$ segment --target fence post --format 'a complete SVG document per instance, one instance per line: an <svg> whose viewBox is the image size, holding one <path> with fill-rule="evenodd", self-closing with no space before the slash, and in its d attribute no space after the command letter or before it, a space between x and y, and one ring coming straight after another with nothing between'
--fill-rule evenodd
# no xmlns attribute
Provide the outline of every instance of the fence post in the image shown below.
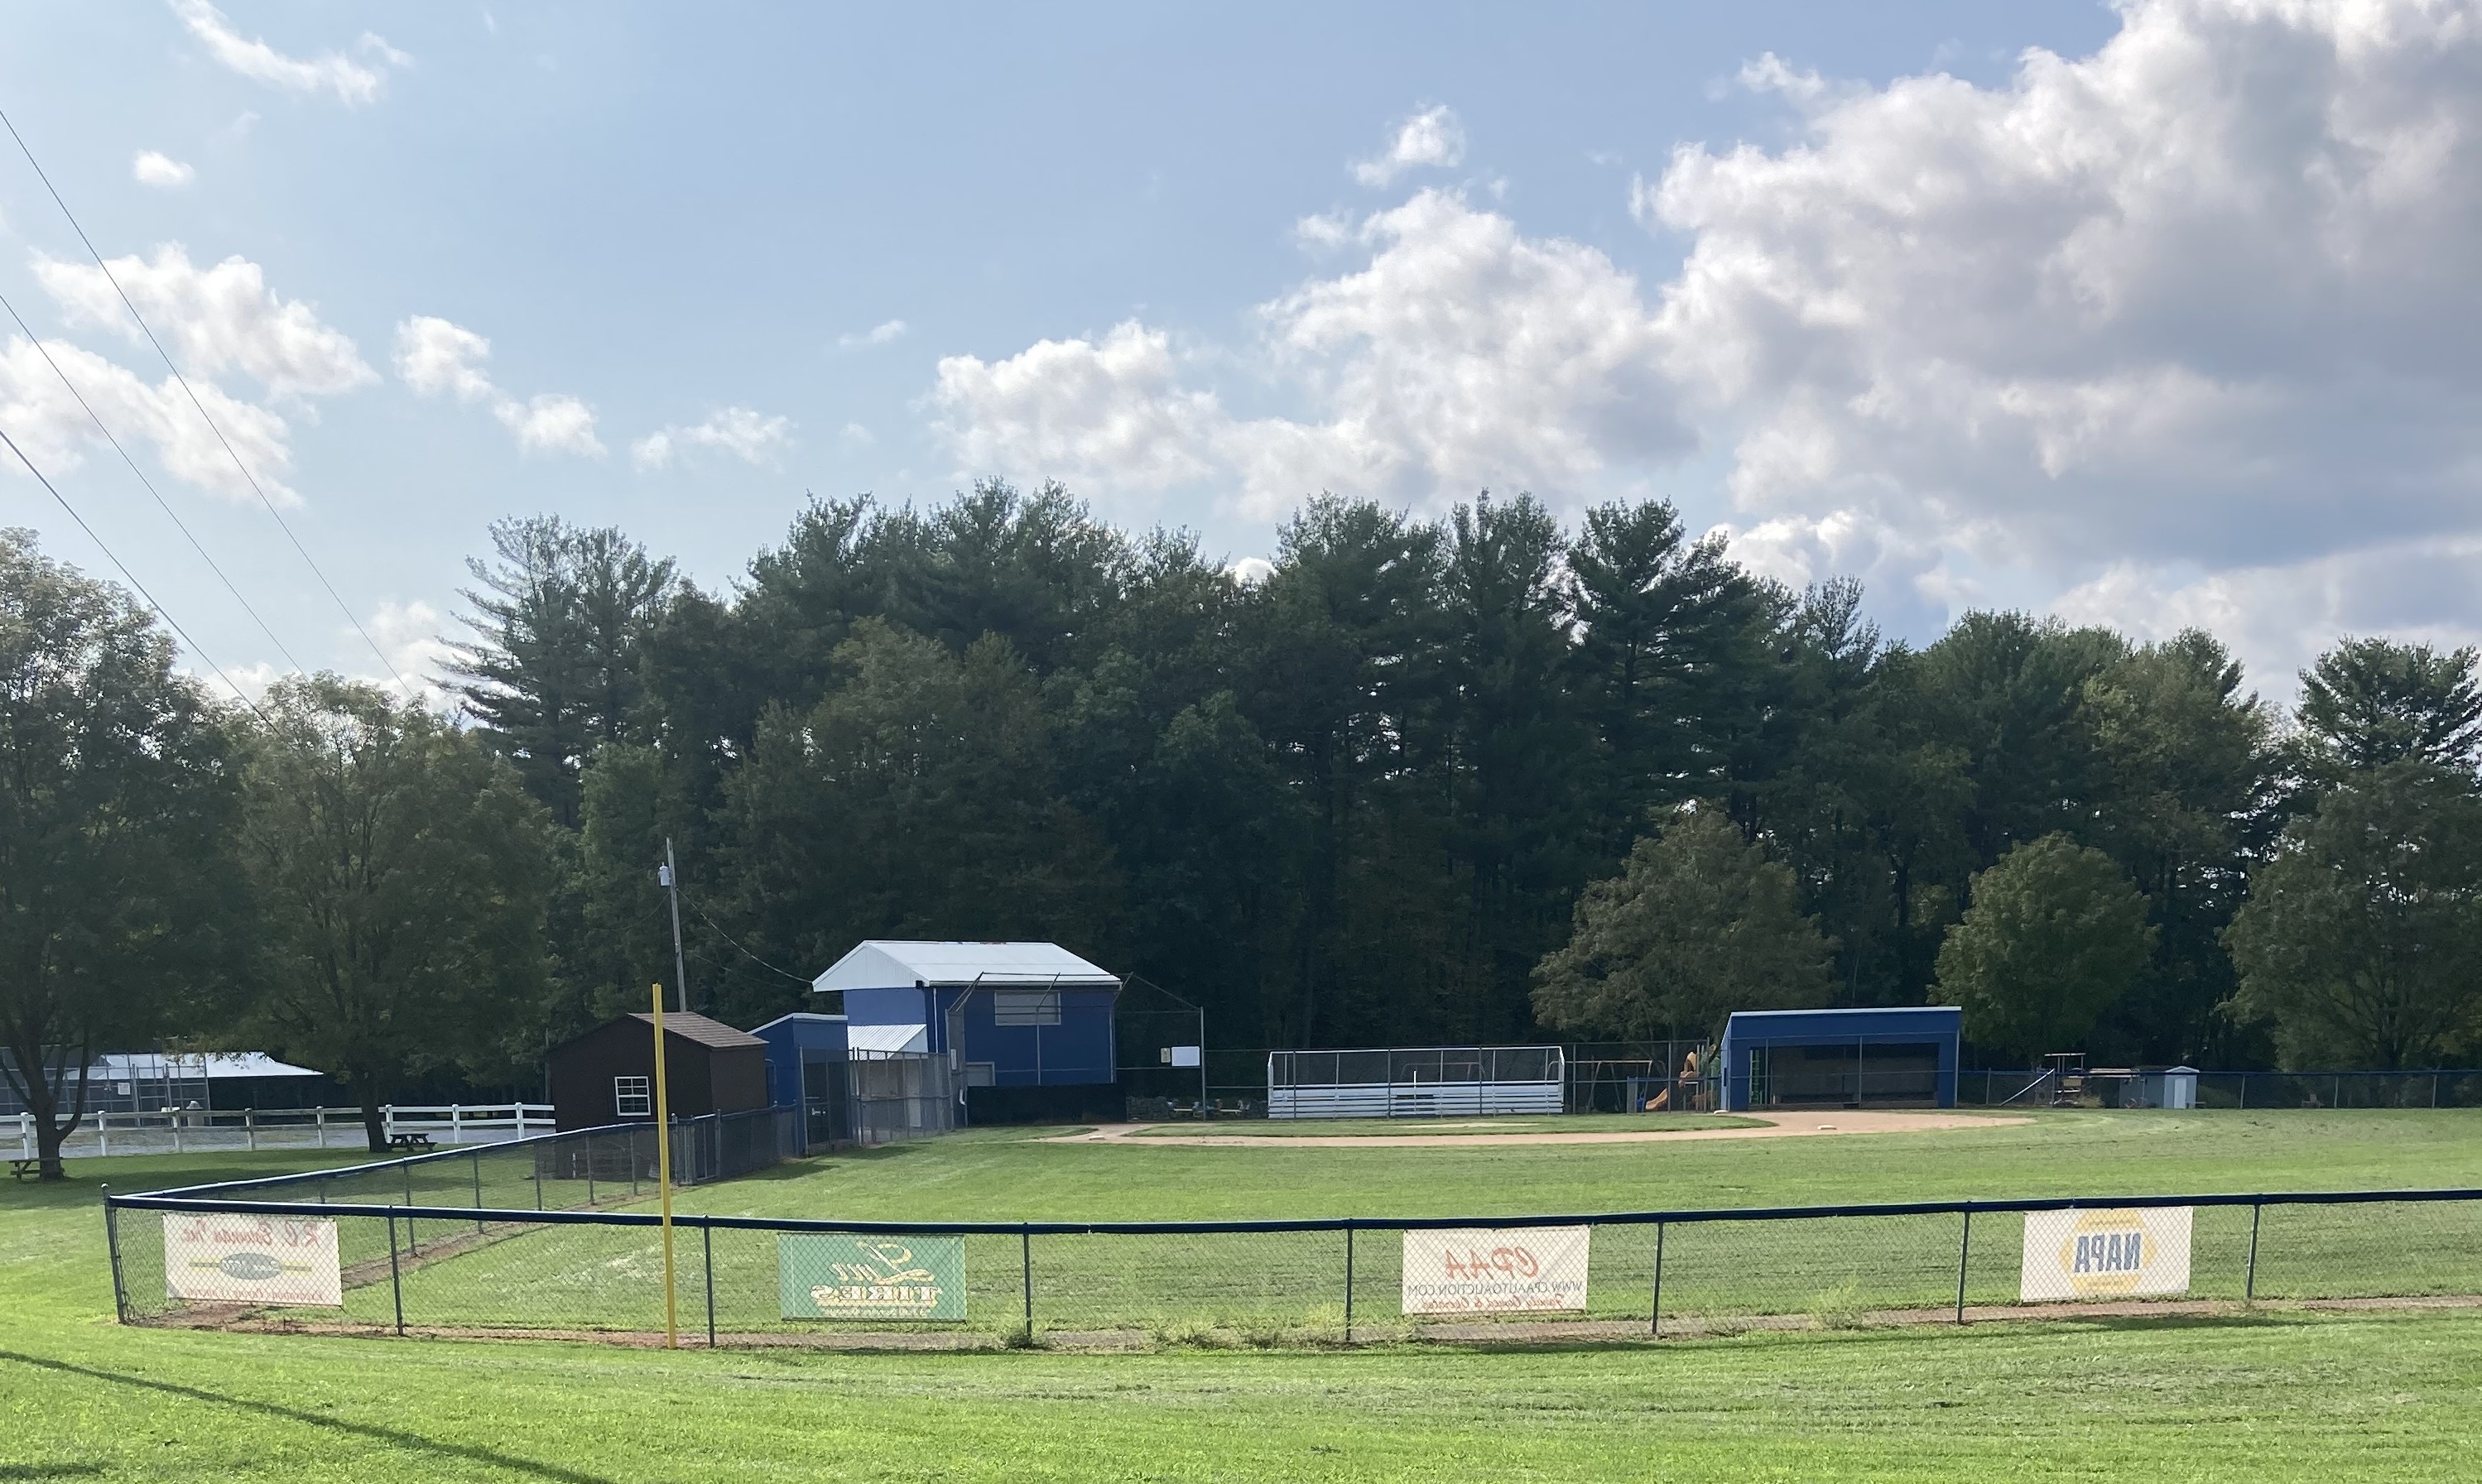
<svg viewBox="0 0 2482 1484"><path fill-rule="evenodd" d="M1355 1229L1349 1220L1344 1229L1345 1241L1344 1296L1344 1340L1349 1344L1352 1341L1355 1294Z"/></svg>
<svg viewBox="0 0 2482 1484"><path fill-rule="evenodd" d="M101 1185L110 1264L115 1295L117 1321L126 1325L129 1321L129 1307L124 1284L120 1251L118 1240L117 1210L108 1183Z"/></svg>
<svg viewBox="0 0 2482 1484"><path fill-rule="evenodd" d="M395 1227L396 1219L391 1212L387 1217L390 1253L391 1288L396 1332L401 1338L405 1332L400 1269ZM410 1217L408 1224L410 1236Z"/></svg>
<svg viewBox="0 0 2482 1484"><path fill-rule="evenodd" d="M414 1203L410 1165L411 1161L409 1157L400 1164L404 1176L405 1203L410 1209ZM413 1218L409 1210L406 1221L407 1241L413 1255L418 1257L418 1240L416 1237Z"/></svg>
<svg viewBox="0 0 2482 1484"><path fill-rule="evenodd" d="M1961 1325L1966 1323L1966 1307L1967 1273L1972 1208L1968 1201L1964 1207L1957 1289L1956 1322Z"/></svg>
<svg viewBox="0 0 2482 1484"><path fill-rule="evenodd" d="M483 1209L483 1202L480 1170L480 1150L472 1155L472 1176L474 1203L477 1213L476 1225L478 1236L485 1232L485 1223L480 1213Z"/></svg>
<svg viewBox="0 0 2482 1484"><path fill-rule="evenodd" d="M530 1147L533 1185L537 1210L541 1211L543 1208L541 1183L542 1172L541 1168L543 1149L537 1147Z"/></svg>
<svg viewBox="0 0 2482 1484"><path fill-rule="evenodd" d="M324 1106L314 1110L314 1125L317 1146L323 1150L328 1147L326 1114L327 1110Z"/></svg>
<svg viewBox="0 0 2482 1484"><path fill-rule="evenodd" d="M2431 1078L2431 1093L2430 1106L2435 1110L2439 1106L2439 1086L2440 1077L2438 1072L2434 1071Z"/></svg>
<svg viewBox="0 0 2482 1484"><path fill-rule="evenodd" d="M1667 1224L1659 1220L1656 1224L1657 1243L1655 1252L1650 1308L1650 1338L1660 1339L1660 1310Z"/></svg>
<svg viewBox="0 0 2482 1484"><path fill-rule="evenodd" d="M712 1242L712 1218L701 1218L702 1250L707 1341L710 1350L716 1346L716 1323Z"/></svg>
<svg viewBox="0 0 2482 1484"><path fill-rule="evenodd" d="M1027 1341L1031 1344L1034 1335L1034 1293L1031 1263L1031 1237L1030 1225L1021 1225L1021 1246L1024 1319Z"/></svg>
<svg viewBox="0 0 2482 1484"><path fill-rule="evenodd" d="M581 1139L585 1155L588 1207L592 1208L595 1205L594 1161L595 1149L594 1135L590 1133Z"/></svg>
<svg viewBox="0 0 2482 1484"><path fill-rule="evenodd" d="M2254 1303L2255 1291L2255 1272L2258 1244L2259 1230L2263 1208L2263 1202L2255 1202L2252 1208L2253 1215L2251 1233L2245 1270L2245 1303Z"/></svg>
<svg viewBox="0 0 2482 1484"><path fill-rule="evenodd" d="M2246 1110L2246 1098L2251 1074L2244 1072L2238 1075L2239 1090L2237 1104L2237 1108Z"/></svg>
<svg viewBox="0 0 2482 1484"><path fill-rule="evenodd" d="M450 1142L462 1142L462 1105L451 1105Z"/></svg>
<svg viewBox="0 0 2482 1484"><path fill-rule="evenodd" d="M245 1109L245 1127L247 1147L251 1151L256 1151L254 1117L254 1110Z"/></svg>

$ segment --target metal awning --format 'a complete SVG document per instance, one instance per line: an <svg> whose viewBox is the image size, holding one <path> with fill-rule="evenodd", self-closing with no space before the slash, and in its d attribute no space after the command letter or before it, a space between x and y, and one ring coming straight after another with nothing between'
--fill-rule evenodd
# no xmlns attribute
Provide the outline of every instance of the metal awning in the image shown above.
<svg viewBox="0 0 2482 1484"><path fill-rule="evenodd" d="M849 1054L870 1056L908 1054L928 1054L927 1027L917 1024L847 1026L847 1043Z"/></svg>

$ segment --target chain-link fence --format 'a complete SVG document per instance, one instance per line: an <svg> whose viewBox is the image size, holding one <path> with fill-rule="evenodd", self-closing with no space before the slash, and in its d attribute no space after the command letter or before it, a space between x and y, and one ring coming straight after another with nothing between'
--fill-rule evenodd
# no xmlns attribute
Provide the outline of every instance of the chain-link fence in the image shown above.
<svg viewBox="0 0 2482 1484"><path fill-rule="evenodd" d="M2482 1306L2482 1190L1963 1202L1545 1216L1197 1222L878 1223L683 1213L675 1216L673 1294L688 1343L937 1348L1037 1341L1063 1345L1349 1343L1410 1339L1594 1339L2103 1314L2209 1312L2251 1303ZM645 1343L662 1335L666 1300L650 1128L639 1126L297 1177L107 1199L119 1316L129 1323L327 1332L571 1337ZM705 1179L718 1167L689 1133L682 1167Z"/></svg>

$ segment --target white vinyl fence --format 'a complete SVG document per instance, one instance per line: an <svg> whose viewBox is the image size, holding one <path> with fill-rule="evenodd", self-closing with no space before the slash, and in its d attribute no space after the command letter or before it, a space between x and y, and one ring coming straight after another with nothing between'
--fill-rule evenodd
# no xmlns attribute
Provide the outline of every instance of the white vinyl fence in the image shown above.
<svg viewBox="0 0 2482 1484"><path fill-rule="evenodd" d="M64 1158L274 1148L358 1148L365 1139L360 1109L304 1108L300 1109L217 1110L193 1109L145 1113L89 1113L64 1144ZM555 1124L550 1105L497 1105L385 1106L383 1110L388 1134L421 1133L436 1144L491 1143L552 1132ZM36 1118L24 1113L0 1117L0 1141L13 1137L17 1159L36 1157Z"/></svg>

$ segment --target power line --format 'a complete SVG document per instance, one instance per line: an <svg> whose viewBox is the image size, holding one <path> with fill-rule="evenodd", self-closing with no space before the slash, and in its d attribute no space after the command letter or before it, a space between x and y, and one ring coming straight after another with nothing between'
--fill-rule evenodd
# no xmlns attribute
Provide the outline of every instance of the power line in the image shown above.
<svg viewBox="0 0 2482 1484"><path fill-rule="evenodd" d="M290 527L224 433L104 260L5 112L0 110L0 126L5 126L70 225L148 341L155 350L259 500L347 620L411 700L418 695L377 644Z"/></svg>
<svg viewBox="0 0 2482 1484"><path fill-rule="evenodd" d="M184 630L148 589L145 586L6 432L0 429L0 441L13 453L130 584L183 642L208 665L243 704L265 724L268 718L241 689Z"/></svg>
<svg viewBox="0 0 2482 1484"><path fill-rule="evenodd" d="M755 963L788 979L806 984L814 982L811 977L794 974L777 967L746 949L723 930L703 910L693 903L692 910L727 944Z"/></svg>
<svg viewBox="0 0 2482 1484"><path fill-rule="evenodd" d="M307 671L205 549L141 469L61 367L41 340L33 332L4 294L0 296L0 304L47 362L99 431L197 552L298 674Z"/></svg>

